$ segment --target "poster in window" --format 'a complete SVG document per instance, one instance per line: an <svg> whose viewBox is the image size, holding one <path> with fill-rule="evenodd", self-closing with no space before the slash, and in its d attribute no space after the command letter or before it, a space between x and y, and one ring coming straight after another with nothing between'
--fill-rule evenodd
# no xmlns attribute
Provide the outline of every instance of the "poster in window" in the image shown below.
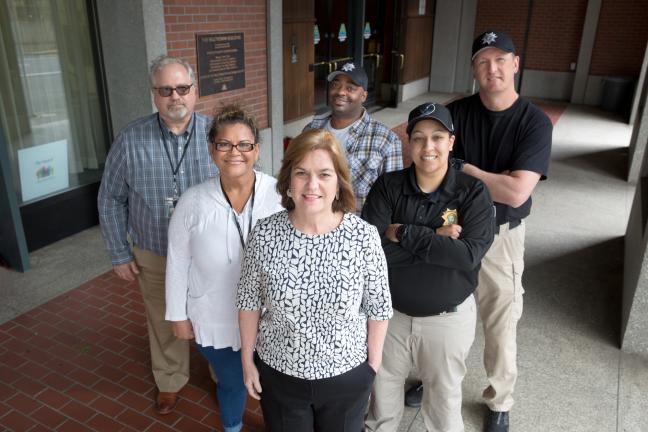
<svg viewBox="0 0 648 432"><path fill-rule="evenodd" d="M22 193L22 198L23 202L29 201L58 191L67 189L69 186L68 157L67 140L62 140L18 150L18 160L20 181Z"/></svg>

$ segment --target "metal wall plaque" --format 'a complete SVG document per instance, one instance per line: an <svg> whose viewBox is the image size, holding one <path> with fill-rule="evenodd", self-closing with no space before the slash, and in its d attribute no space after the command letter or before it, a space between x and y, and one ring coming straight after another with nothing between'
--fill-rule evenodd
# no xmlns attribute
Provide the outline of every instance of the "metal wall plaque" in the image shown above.
<svg viewBox="0 0 648 432"><path fill-rule="evenodd" d="M244 33L240 33L226 33L196 34L196 41L199 93L201 97L245 87L244 35Z"/></svg>

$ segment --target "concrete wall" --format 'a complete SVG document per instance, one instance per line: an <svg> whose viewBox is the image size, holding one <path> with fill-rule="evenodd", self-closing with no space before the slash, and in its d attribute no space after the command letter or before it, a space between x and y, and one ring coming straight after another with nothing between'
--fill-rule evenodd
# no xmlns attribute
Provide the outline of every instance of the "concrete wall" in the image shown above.
<svg viewBox="0 0 648 432"><path fill-rule="evenodd" d="M101 44L107 87L113 133L117 133L127 124L137 118L155 112L149 89L148 70L151 60L161 54L166 53L166 43L162 0L97 0L97 6Z"/></svg>
<svg viewBox="0 0 648 432"><path fill-rule="evenodd" d="M573 97L571 101L573 103L579 103L596 106L600 105L603 86L604 76L587 75L586 79L584 92L580 101L576 101Z"/></svg>
<svg viewBox="0 0 648 432"><path fill-rule="evenodd" d="M574 77L574 72L561 72L525 69L523 77L521 93L523 96L559 100L569 100L571 96Z"/></svg>
<svg viewBox="0 0 648 432"><path fill-rule="evenodd" d="M600 80L596 85L590 86L590 79L589 75L592 53L600 11L601 0L590 0L587 7L585 19L583 26L577 63L572 91L571 102L576 103L594 105L598 104L601 86ZM591 103L596 99L597 103Z"/></svg>
<svg viewBox="0 0 648 432"><path fill-rule="evenodd" d="M643 89L648 71L648 41L644 53L644 58L642 64L641 70L637 84L633 101L629 120L629 124L634 124L637 115L639 111L641 100L642 102L642 89Z"/></svg>
<svg viewBox="0 0 648 432"><path fill-rule="evenodd" d="M455 77L457 73L457 64L456 60L459 52L459 39L457 35L461 34L461 17L462 1L444 0L437 0L436 7L430 77L429 82L429 90L433 92L441 92L450 93L454 91L455 83Z"/></svg>
<svg viewBox="0 0 648 432"><path fill-rule="evenodd" d="M475 24L476 6L476 0L437 0L436 5L433 46L429 86L429 91L450 93L455 92L469 92L472 88L471 49Z"/></svg>
<svg viewBox="0 0 648 432"><path fill-rule="evenodd" d="M621 346L623 351L648 354L648 297L648 236L645 235L646 227L645 207L648 202L648 182L645 178L638 184L625 237L624 270L624 278L622 304Z"/></svg>
<svg viewBox="0 0 648 432"><path fill-rule="evenodd" d="M280 168L283 157L283 140L284 136L283 101L283 0L267 0L267 42L268 48L267 52L268 60L268 87L269 125L271 129L271 136L269 141L263 141L267 144L262 148L261 160L267 169L266 173L277 174Z"/></svg>
<svg viewBox="0 0 648 432"><path fill-rule="evenodd" d="M425 77L409 83L403 85L399 85L398 90L398 94L397 99L398 103L408 100L420 95L427 93L429 88L429 78Z"/></svg>
<svg viewBox="0 0 648 432"><path fill-rule="evenodd" d="M648 154L645 150L648 139L648 82L644 81L638 110L631 139L629 157L629 181L637 180L637 186L626 233L625 240L623 296L622 301L622 330L621 337L623 350L628 351L648 354L648 199Z"/></svg>
<svg viewBox="0 0 648 432"><path fill-rule="evenodd" d="M629 145L628 166L628 181L632 183L637 182L642 175L645 176L648 168L644 162L646 155L646 147L648 144L648 80L643 79L641 88L637 89L637 92L640 96L637 102L637 110L635 116L633 131Z"/></svg>

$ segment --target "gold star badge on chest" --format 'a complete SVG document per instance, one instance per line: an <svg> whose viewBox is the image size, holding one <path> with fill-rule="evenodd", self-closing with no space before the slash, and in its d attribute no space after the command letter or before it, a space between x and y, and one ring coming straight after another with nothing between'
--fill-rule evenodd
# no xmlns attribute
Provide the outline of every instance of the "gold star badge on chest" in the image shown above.
<svg viewBox="0 0 648 432"><path fill-rule="evenodd" d="M443 226L459 223L458 222L458 214L457 209L452 209L446 208L446 209L442 214L442 218L444 221Z"/></svg>

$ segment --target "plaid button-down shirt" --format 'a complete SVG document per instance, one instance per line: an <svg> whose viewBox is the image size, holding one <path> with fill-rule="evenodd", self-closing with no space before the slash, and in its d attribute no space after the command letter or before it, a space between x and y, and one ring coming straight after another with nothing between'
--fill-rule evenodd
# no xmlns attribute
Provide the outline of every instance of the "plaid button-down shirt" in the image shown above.
<svg viewBox="0 0 648 432"><path fill-rule="evenodd" d="M208 152L207 133L210 126L210 118L197 113L182 135L174 135L155 113L137 120L128 125L115 139L108 154L98 197L98 206L101 228L113 265L121 264L134 260L128 240L128 235L134 244L143 249L149 250L160 256L166 256L168 223L166 199L174 197L171 162L175 168L194 127L195 131L187 148L185 156L177 172L177 186L179 195L190 187L216 175L218 171ZM164 147L168 148L171 164Z"/></svg>
<svg viewBox="0 0 648 432"><path fill-rule="evenodd" d="M341 144L345 147L352 178L354 192L356 199L356 213L360 213L365 200L374 182L383 173L403 169L402 148L402 143L396 134L385 125L375 120L365 111L362 117L350 127L347 141ZM313 117L315 118L303 129L323 129L331 116L331 112Z"/></svg>

